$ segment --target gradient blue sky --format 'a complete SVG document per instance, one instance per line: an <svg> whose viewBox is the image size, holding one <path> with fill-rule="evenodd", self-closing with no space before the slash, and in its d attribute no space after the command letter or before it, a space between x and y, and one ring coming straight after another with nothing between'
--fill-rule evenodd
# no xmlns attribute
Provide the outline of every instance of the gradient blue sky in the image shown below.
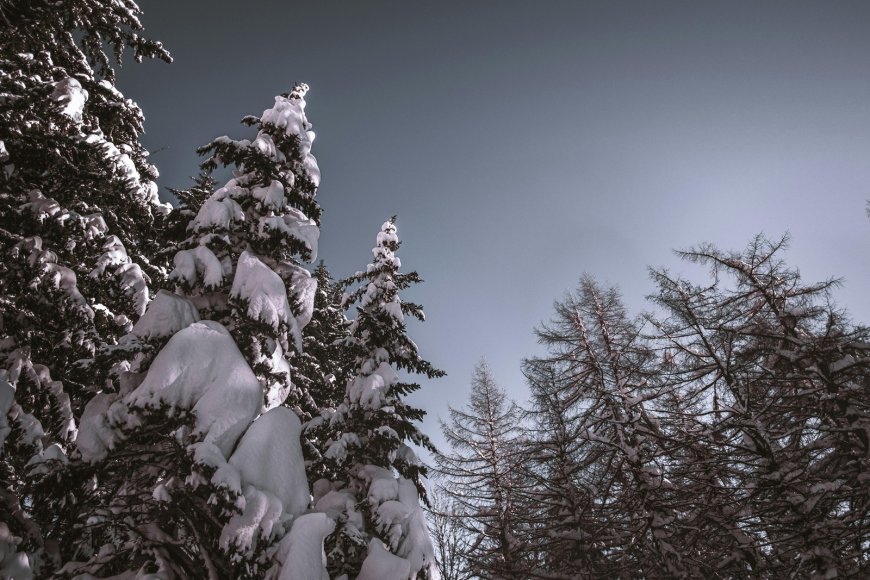
<svg viewBox="0 0 870 580"><path fill-rule="evenodd" d="M652 288L645 269L649 264L690 272L670 251L708 240L724 248L741 249L755 233L792 234L789 260L810 280L842 275L846 285L836 296L859 320L870 321L868 254L870 230L864 203L870 196L870 2L833 2L579 2L302 2L249 0L142 2L146 30L170 49L177 62L124 66L118 83L146 114L145 142L162 174L160 187L183 187L198 168L194 148L219 135L248 136L238 119L262 111L296 79L311 84L307 111L318 135L314 150L323 173L321 255L336 276L348 275L368 263L377 230L386 217L398 213L402 261L427 281L407 296L425 305L428 321L411 329L425 356L450 374L426 385L412 401L430 411L424 428L440 444L436 418L465 403L472 366L486 355L500 384L520 401L526 397L519 360L538 352L532 329L551 313L551 305L586 272L620 287L630 308L639 312Z"/></svg>

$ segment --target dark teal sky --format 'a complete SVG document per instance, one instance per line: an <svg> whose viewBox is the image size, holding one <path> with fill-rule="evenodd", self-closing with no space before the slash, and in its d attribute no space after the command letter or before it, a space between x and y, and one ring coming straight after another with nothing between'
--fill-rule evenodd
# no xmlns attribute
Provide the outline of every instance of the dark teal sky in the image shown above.
<svg viewBox="0 0 870 580"><path fill-rule="evenodd" d="M217 135L248 136L238 119L262 111L296 79L311 84L307 110L318 136L313 149L323 171L321 256L339 277L365 266L380 223L397 213L403 265L418 270L427 282L408 296L426 307L428 322L411 330L424 355L450 375L427 385L414 401L431 412L425 428L438 442L436 417L465 402L472 365L486 355L501 385L519 399L525 398L519 360L537 352L532 327L550 315L552 301L574 286L583 271L620 286L630 307L637 311L652 288L645 271L648 264L691 272L691 267L678 264L669 250L708 241L725 248L741 249L755 233L792 234L789 260L810 280L842 275L847 280L837 296L859 319L870 322L870 223L863 208L870 195L870 2L580 2L357 2L221 1L142 2L148 34L163 41L177 61L125 66L119 85L146 112L146 144L162 174L160 187L182 187L197 170L194 149Z"/></svg>

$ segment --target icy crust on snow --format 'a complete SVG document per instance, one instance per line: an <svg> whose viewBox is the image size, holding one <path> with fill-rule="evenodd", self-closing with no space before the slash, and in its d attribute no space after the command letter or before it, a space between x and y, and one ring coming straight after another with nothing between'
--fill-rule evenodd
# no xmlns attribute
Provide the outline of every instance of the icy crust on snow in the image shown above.
<svg viewBox="0 0 870 580"><path fill-rule="evenodd" d="M135 390L119 401L112 401L110 395L98 395L87 405L83 414L78 442L83 458L87 461L100 460L116 443L119 435L111 426L117 423L132 429L138 425L138 418L134 410L164 403L173 407L193 410L196 417L196 432L204 434L204 442L215 446L225 457L229 456L236 442L261 409L263 395L261 386L228 331L219 323L212 321L202 321L191 324L174 335L154 359L144 380Z"/></svg>
<svg viewBox="0 0 870 580"><path fill-rule="evenodd" d="M143 339L163 338L174 335L179 331L200 320L199 313L197 309L190 300L172 293L165 290L160 290L149 304L144 313L132 328L132 334Z"/></svg>
<svg viewBox="0 0 870 580"><path fill-rule="evenodd" d="M290 533L283 539L279 548L279 560L282 564L281 573L277 580L330 580L326 568L326 557L322 541L335 530L335 522L323 513L310 513L301 516L294 521Z"/></svg>

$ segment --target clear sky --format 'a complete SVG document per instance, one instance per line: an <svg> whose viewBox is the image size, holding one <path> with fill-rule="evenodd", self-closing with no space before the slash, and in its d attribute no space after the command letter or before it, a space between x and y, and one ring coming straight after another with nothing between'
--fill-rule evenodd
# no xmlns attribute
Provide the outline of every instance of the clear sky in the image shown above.
<svg viewBox="0 0 870 580"><path fill-rule="evenodd" d="M650 264L690 272L670 251L707 241L729 249L741 249L755 233L792 234L788 259L809 281L841 275L846 283L836 296L859 320L870 323L870 224L864 209L870 194L870 2L547 1L375 2L197 0L141 2L147 33L167 45L176 62L124 66L118 84L144 109L146 120L145 142L161 172L160 189L185 186L198 169L194 149L219 135L250 136L240 117L261 112L296 79L310 84L307 113L318 136L313 149L324 175L318 197L323 208L320 254L335 275L345 276L366 265L381 222L397 213L403 266L418 270L426 282L407 296L425 305L428 321L411 329L425 357L448 372L447 378L427 383L413 401L430 412L425 430L440 444L436 418L465 403L472 366L486 355L499 383L520 401L527 396L518 364L538 350L531 329L550 316L552 301L574 286L584 271L620 287L631 310L639 311L652 287L645 268Z"/></svg>

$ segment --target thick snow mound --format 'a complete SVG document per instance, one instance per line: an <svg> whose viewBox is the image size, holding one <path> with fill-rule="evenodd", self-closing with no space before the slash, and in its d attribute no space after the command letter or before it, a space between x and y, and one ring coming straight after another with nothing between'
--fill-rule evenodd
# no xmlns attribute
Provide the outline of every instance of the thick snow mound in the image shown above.
<svg viewBox="0 0 870 580"><path fill-rule="evenodd" d="M98 393L86 404L80 420L78 435L76 441L76 445L84 460L89 462L102 459L108 450L114 447L119 435L107 424L107 412L117 399L117 395L104 393Z"/></svg>
<svg viewBox="0 0 870 580"><path fill-rule="evenodd" d="M131 262L122 265L116 270L115 275L119 281L121 288L132 300L136 314L141 315L144 313L150 300L148 287L145 274L139 265Z"/></svg>
<svg viewBox="0 0 870 580"><path fill-rule="evenodd" d="M409 561L391 553L386 549L381 541L375 538L370 541L368 548L368 554L362 565L357 580L383 580L388 579L403 580L411 577L411 567Z"/></svg>
<svg viewBox="0 0 870 580"><path fill-rule="evenodd" d="M140 338L147 339L171 336L190 325L200 320L199 314L195 306L187 299L165 290L160 290L149 304L145 312L133 327L132 333Z"/></svg>
<svg viewBox="0 0 870 580"><path fill-rule="evenodd" d="M79 81L73 78L67 77L55 83L55 86L50 98L58 103L60 113L67 116L72 119L75 123L80 124L83 122L83 113L85 104L88 98L88 92L84 89Z"/></svg>
<svg viewBox="0 0 870 580"><path fill-rule="evenodd" d="M269 186L265 187L254 186L251 190L251 195L256 199L260 201L268 208L278 211L284 207L286 202L284 188L283 184L280 181L272 180ZM262 135L257 139L267 139L270 144L272 139L266 135ZM274 153L274 144L272 144L271 149Z"/></svg>
<svg viewBox="0 0 870 580"><path fill-rule="evenodd" d="M407 508L408 515L406 519L391 522L395 525L401 525L401 539L397 550L397 554L407 559L410 563L414 578L423 569L428 570L430 579L437 577L437 568L434 549L429 532L425 515L421 507L416 487L413 482L403 477L399 477L399 502ZM389 517L379 509L378 516Z"/></svg>
<svg viewBox="0 0 870 580"><path fill-rule="evenodd" d="M283 563L279 580L330 580L326 568L326 557L323 546L323 539L334 531L335 523L324 513L310 513L301 516L294 521L292 529L286 538L282 541Z"/></svg>
<svg viewBox="0 0 870 580"><path fill-rule="evenodd" d="M283 323L295 327L295 321L289 304L285 285L281 277L254 255L246 250L239 256L236 272L230 294L231 298L245 300L248 304L248 315L253 319L262 321L277 330Z"/></svg>
<svg viewBox="0 0 870 580"><path fill-rule="evenodd" d="M308 90L307 84L300 84L295 87L289 98L282 96L277 96L273 107L264 111L260 118L261 122L273 125L283 130L285 134L296 136L302 159L302 166L312 183L317 187L320 181L320 172L315 158L310 153L315 136L307 119L304 111L306 104L304 97Z"/></svg>
<svg viewBox="0 0 870 580"><path fill-rule="evenodd" d="M366 376L356 376L349 383L347 389L348 398L352 404L357 404L364 408L378 410L386 401L386 391L398 381L398 376L388 363L382 361L377 368L370 374Z"/></svg>
<svg viewBox="0 0 870 580"><path fill-rule="evenodd" d="M233 222L244 220L244 213L239 204L230 197L232 188L230 184L214 193L203 205L190 226L193 230L198 231L211 228L228 229Z"/></svg>
<svg viewBox="0 0 870 580"><path fill-rule="evenodd" d="M177 252L174 258L174 269L170 274L169 279L193 285L197 282L198 276L202 278L204 288L216 288L222 283L224 276L223 266L216 256L207 246L199 246L190 250L182 250Z"/></svg>
<svg viewBox="0 0 870 580"><path fill-rule="evenodd" d="M305 102L303 98L289 98L282 96L275 96L275 105L271 108L264 111L260 118L263 123L271 124L284 129L287 135L295 135L300 136L305 135L308 129L308 124L304 112ZM307 86L304 90L300 90L294 93L300 97L304 96Z"/></svg>
<svg viewBox="0 0 870 580"><path fill-rule="evenodd" d="M291 262L283 261L276 266L275 270L290 288L291 300L294 309L297 329L302 329L309 323L313 315L314 301L317 289L317 280L313 278L308 270Z"/></svg>
<svg viewBox="0 0 870 580"><path fill-rule="evenodd" d="M243 484L253 485L259 490L269 492L282 501L284 512L297 516L307 509L310 499L300 439L301 431L301 424L298 418L288 407L276 407L260 416L247 430L229 460L229 464L238 469Z"/></svg>
<svg viewBox="0 0 870 580"><path fill-rule="evenodd" d="M225 456L229 455L238 439L261 410L263 393L259 383L230 334L221 324L213 321L202 321L193 324L175 334L155 358L142 384L124 399L132 407L142 407L165 403L173 407L192 409L196 415L196 430L205 434L205 441L213 443Z"/></svg>
<svg viewBox="0 0 870 580"><path fill-rule="evenodd" d="M268 216L260 218L259 223L261 235L268 235L270 230L280 232L290 236L302 242L310 253L310 262L316 260L317 256L320 231L315 221L296 208L288 207L281 216Z"/></svg>

